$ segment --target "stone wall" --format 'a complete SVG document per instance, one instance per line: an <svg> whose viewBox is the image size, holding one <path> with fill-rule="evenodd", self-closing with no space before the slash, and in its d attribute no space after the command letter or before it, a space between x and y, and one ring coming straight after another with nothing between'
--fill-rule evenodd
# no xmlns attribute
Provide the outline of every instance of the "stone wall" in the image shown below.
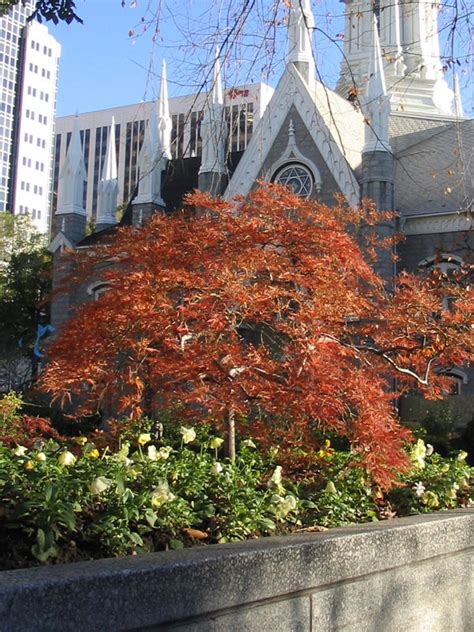
<svg viewBox="0 0 474 632"><path fill-rule="evenodd" d="M422 632L469 632L474 618L474 509L448 512L310 534L298 535L124 558L0 573L0 628L2 632L59 631L178 630L182 632L291 631L326 632L341 630L348 632Z"/></svg>

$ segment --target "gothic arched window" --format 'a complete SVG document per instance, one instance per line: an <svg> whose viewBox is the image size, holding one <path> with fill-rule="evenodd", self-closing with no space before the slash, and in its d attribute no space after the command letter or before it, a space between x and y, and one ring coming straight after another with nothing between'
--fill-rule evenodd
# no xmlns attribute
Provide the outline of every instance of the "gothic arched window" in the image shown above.
<svg viewBox="0 0 474 632"><path fill-rule="evenodd" d="M284 166L278 171L273 178L273 181L288 187L297 195L304 198L308 198L311 194L313 189L314 178L312 173L307 167L300 163L292 163Z"/></svg>
<svg viewBox="0 0 474 632"><path fill-rule="evenodd" d="M91 284L87 289L87 294L93 298L93 300L97 300L104 294L111 289L111 284L102 281L98 281Z"/></svg>
<svg viewBox="0 0 474 632"><path fill-rule="evenodd" d="M458 270L463 266L463 261L461 257L447 253L441 253L437 255L429 257L421 261L418 265L419 268L429 271L433 269L439 269L443 274L448 275L454 271Z"/></svg>

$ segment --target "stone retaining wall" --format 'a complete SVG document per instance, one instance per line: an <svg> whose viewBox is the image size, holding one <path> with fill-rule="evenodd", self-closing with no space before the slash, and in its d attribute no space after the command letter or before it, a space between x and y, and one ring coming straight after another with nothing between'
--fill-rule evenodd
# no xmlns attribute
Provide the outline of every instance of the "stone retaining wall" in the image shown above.
<svg viewBox="0 0 474 632"><path fill-rule="evenodd" d="M471 632L474 628L474 509L449 512L315 533L139 556L0 573L0 628L2 632L158 630L178 630L182 632L301 631L321 632L341 630L345 632Z"/></svg>

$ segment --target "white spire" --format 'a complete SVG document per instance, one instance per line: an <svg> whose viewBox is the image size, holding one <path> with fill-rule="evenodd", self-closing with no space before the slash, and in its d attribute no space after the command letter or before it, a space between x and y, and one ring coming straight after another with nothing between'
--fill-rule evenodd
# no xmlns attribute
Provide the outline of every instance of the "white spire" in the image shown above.
<svg viewBox="0 0 474 632"><path fill-rule="evenodd" d="M294 63L307 83L314 81L315 73L315 67L312 46L312 30L315 24L310 2L310 0L292 0L288 20L288 46L286 60L287 63Z"/></svg>
<svg viewBox="0 0 474 632"><path fill-rule="evenodd" d="M222 85L220 64L219 53L220 52L218 47L216 47L215 52L215 58L213 72L213 81L211 99L211 103L213 104L224 105L224 97Z"/></svg>
<svg viewBox="0 0 474 632"><path fill-rule="evenodd" d="M58 201L56 215L74 213L85 216L86 212L84 208L83 200L84 182L86 179L86 173L83 156L83 152L80 134L79 119L78 113L75 116L74 125L69 145L63 166L59 175L58 196Z"/></svg>
<svg viewBox="0 0 474 632"><path fill-rule="evenodd" d="M389 134L389 124L390 104L386 86L384 68L378 32L378 28L376 16L374 14L372 29L372 39L373 55L367 84L363 110L367 121L365 131L365 143L363 151L390 151Z"/></svg>
<svg viewBox="0 0 474 632"><path fill-rule="evenodd" d="M99 229L105 225L113 225L117 222L115 214L117 205L118 189L117 170L116 151L115 128L115 119L112 117L111 125L108 140L105 160L103 166L102 177L98 187L98 195L96 224Z"/></svg>
<svg viewBox="0 0 474 632"><path fill-rule="evenodd" d="M105 159L103 167L102 176L102 180L112 180L117 179L117 172L116 149L115 126L115 118L112 116L110 131L108 136L108 140Z"/></svg>
<svg viewBox="0 0 474 632"><path fill-rule="evenodd" d="M201 165L198 173L217 173L221 174L225 173L225 146L226 136L224 114L224 101L221 77L221 73L219 57L219 50L216 46L213 74L213 82L212 89L207 99L201 123L202 153Z"/></svg>
<svg viewBox="0 0 474 632"><path fill-rule="evenodd" d="M369 99L376 99L387 94L383 61L382 57L376 16L374 14L372 26L372 56L371 63L369 67L369 75L366 94Z"/></svg>
<svg viewBox="0 0 474 632"><path fill-rule="evenodd" d="M459 82L459 78L458 73L455 73L453 82L454 94L454 113L457 118L464 118L464 112L462 103L461 92Z"/></svg>
<svg viewBox="0 0 474 632"><path fill-rule="evenodd" d="M169 115L169 107L166 74L166 68L163 63L163 72L160 87L160 93L157 101L153 104L139 157L139 183L138 194L132 204L146 204L150 203L165 207L161 194L162 180L162 172L166 167L168 161L171 156L171 119Z"/></svg>
<svg viewBox="0 0 474 632"><path fill-rule="evenodd" d="M166 64L163 58L162 65L162 73L160 87L158 113L158 126L163 156L169 160L171 157L171 140L172 122L169 109L168 86L167 81Z"/></svg>

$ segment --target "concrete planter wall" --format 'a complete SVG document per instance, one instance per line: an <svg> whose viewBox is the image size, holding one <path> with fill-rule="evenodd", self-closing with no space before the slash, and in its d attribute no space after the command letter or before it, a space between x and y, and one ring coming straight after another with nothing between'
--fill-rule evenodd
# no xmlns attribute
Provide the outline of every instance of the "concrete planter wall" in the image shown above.
<svg viewBox="0 0 474 632"><path fill-rule="evenodd" d="M454 511L308 535L271 538L241 543L35 569L0 573L0 630L4 632L153 630L258 632L293 631L397 632L406 630L412 632L471 632L474 628L474 510Z"/></svg>

